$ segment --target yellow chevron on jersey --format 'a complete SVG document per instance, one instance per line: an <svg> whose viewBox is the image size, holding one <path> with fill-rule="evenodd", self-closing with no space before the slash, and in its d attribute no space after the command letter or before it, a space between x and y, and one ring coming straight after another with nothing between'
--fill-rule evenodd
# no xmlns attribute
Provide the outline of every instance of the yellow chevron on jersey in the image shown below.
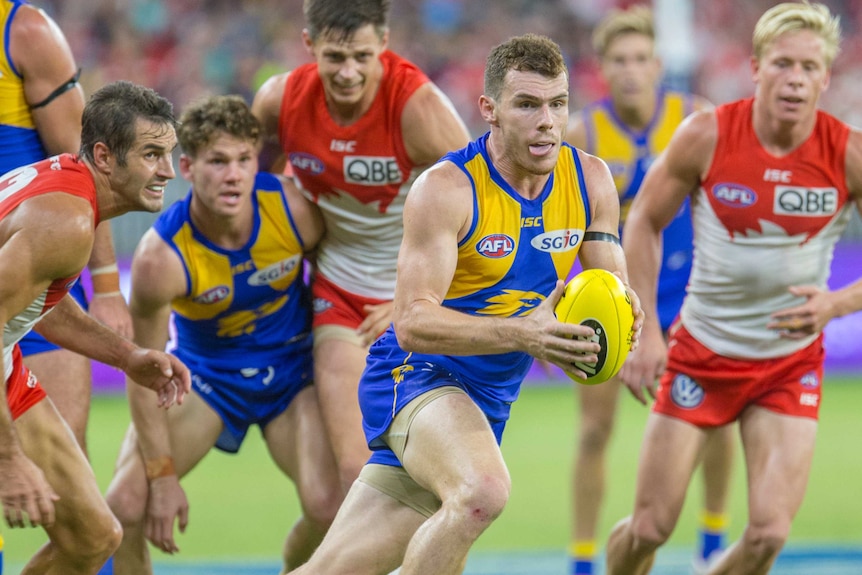
<svg viewBox="0 0 862 575"><path fill-rule="evenodd" d="M648 167L659 153L666 148L675 130L686 116L692 111L691 95L682 93L661 91L658 95L656 110L652 120L643 131L634 131L624 125L614 112L610 99L606 98L586 107L582 113L587 133L587 143L585 151L599 157L607 163L621 198L629 200L634 196Z"/></svg>
<svg viewBox="0 0 862 575"><path fill-rule="evenodd" d="M0 58L0 125L12 126L20 128L35 129L29 106L26 101L23 88L23 80L11 61L9 51L9 32L11 21L21 3L4 0L0 0L0 38L3 48Z"/></svg>
<svg viewBox="0 0 862 575"><path fill-rule="evenodd" d="M172 302L172 308L179 314L190 319L211 319L229 308L234 297L232 265L227 255L220 253L197 241L191 223L187 221L171 238L181 256L186 269L189 282L189 292L193 297L183 297ZM211 295L219 294L221 297L207 297Z"/></svg>
<svg viewBox="0 0 862 575"><path fill-rule="evenodd" d="M522 198L493 170L489 169L484 139L479 139L457 155L451 154L446 158L462 167L472 181L474 192L474 211L471 229L459 245L456 269L444 304L470 313L501 316L517 316L529 314L550 292L557 278L565 279L575 262L589 218L589 207L573 148L564 144L556 167L545 190L538 199L532 200Z"/></svg>

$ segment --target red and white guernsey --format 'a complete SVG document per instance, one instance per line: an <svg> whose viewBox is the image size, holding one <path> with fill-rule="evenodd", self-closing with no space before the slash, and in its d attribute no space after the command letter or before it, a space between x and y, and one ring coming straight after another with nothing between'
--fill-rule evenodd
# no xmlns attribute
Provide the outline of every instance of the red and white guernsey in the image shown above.
<svg viewBox="0 0 862 575"><path fill-rule="evenodd" d="M832 116L818 111L816 125L810 137L794 151L782 157L774 157L763 148L753 131L751 98L717 107L718 136L712 164L693 201L693 214L695 234L694 263L686 299L681 312L682 321L692 335L711 350L723 356L750 359L764 359L785 356L809 345L818 335L801 340L784 339L765 327L773 312L804 303L804 299L789 294L788 286L814 285L826 288L834 247L851 215L845 176L845 151L850 129Z"/></svg>
<svg viewBox="0 0 862 575"><path fill-rule="evenodd" d="M302 66L289 73L280 110L279 138L283 149L304 193L321 208L327 230L318 249L317 265L322 275L343 289L360 296L388 300L393 299L397 256L403 233L402 212L407 190L419 171L408 157L402 137L401 118L406 100L429 79L416 66L391 52L381 53L384 73L372 106L359 120L348 126L337 126L327 109L323 86L315 63Z"/></svg>
<svg viewBox="0 0 862 575"><path fill-rule="evenodd" d="M73 155L63 154L32 164L15 169L0 177L0 219L6 216L24 200L45 193L63 192L75 195L90 201L94 215L93 228L98 224L98 212L95 183L89 169ZM57 279L19 314L7 321L3 333L4 382L13 373L13 350L17 342L49 311L65 296L79 276L80 271L72 276Z"/></svg>

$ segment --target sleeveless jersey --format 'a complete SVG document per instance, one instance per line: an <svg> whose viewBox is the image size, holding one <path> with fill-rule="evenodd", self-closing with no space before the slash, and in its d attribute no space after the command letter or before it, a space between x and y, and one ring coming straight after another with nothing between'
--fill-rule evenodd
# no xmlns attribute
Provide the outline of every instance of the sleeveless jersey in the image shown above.
<svg viewBox="0 0 862 575"><path fill-rule="evenodd" d="M441 305L468 314L482 316L518 317L528 315L549 295L558 280L566 278L576 259L590 218L589 204L579 159L574 148L564 144L556 166L540 196L531 200L523 198L504 180L492 164L486 148L487 135L463 149L447 154L442 160L454 163L468 176L474 190L472 223L464 239L459 242L457 263L451 285ZM370 443L389 426L394 406L400 407L425 391L439 385L461 385L492 422L507 421L511 404L517 399L521 383L532 363L532 357L522 351L488 355L456 356L405 352L399 346L392 325L370 349L366 373L360 383L360 402L363 407L363 424ZM430 370L447 374L430 384L413 385L413 380L424 382Z"/></svg>
<svg viewBox="0 0 862 575"><path fill-rule="evenodd" d="M605 98L586 107L582 113L587 139L585 151L602 159L607 163L620 196L621 226L624 221L632 201L640 188L647 170L655 159L667 146L675 130L688 114L693 111L693 97L689 94L663 90L658 92L656 107L651 121L644 129L636 131L625 125L615 112L610 98ZM693 250L693 234L689 199L686 200L677 214L663 232L663 254L657 293L660 322L666 331L675 318L682 303L691 269Z"/></svg>
<svg viewBox="0 0 862 575"><path fill-rule="evenodd" d="M718 133L712 164L693 201L695 232L695 257L688 295L680 315L687 329L700 342L720 355L746 359L765 359L785 356L809 346L820 334L797 340L784 339L765 327L773 312L804 303L805 299L789 294L788 286L815 285L826 288L834 247L851 215L845 172L845 152L850 128L828 114L818 111L815 128L804 144L782 157L771 156L761 145L752 126L752 98L717 107Z"/></svg>
<svg viewBox="0 0 862 575"><path fill-rule="evenodd" d="M307 343L310 338L310 308L302 273L303 245L287 205L281 183L272 174L258 173L252 198L254 205L254 227L248 243L241 249L227 250L212 243L195 228L189 214L191 193L173 205L157 219L153 228L178 255L185 268L188 293L172 302L178 356L188 356L218 368L230 369L258 363L274 354L284 353L287 346Z"/></svg>
<svg viewBox="0 0 862 575"><path fill-rule="evenodd" d="M318 247L317 265L320 273L344 290L360 296L389 300L393 297L397 254L401 243L403 202L410 185L418 172L406 153L401 127L401 117L406 101L428 78L413 64L388 51L380 55L385 70L379 88L371 107L359 120L348 126L338 126L329 114L316 64L307 64L291 72L287 79L280 115L279 135L282 147L305 194L321 208L327 231Z"/></svg>
<svg viewBox="0 0 862 575"><path fill-rule="evenodd" d="M23 2L18 1L0 0L0 37L3 49L0 55L0 175L14 168L43 159L48 155L35 127L28 104L25 99L23 85L23 78L12 62L9 52L9 34L12 21L18 9Z"/></svg>
<svg viewBox="0 0 862 575"><path fill-rule="evenodd" d="M42 194L61 192L71 194L85 199L90 202L94 215L93 230L99 221L95 182L88 168L74 156L69 154L63 154L12 170L0 178L0 220L21 204L25 200ZM74 284L80 274L80 272L68 277L58 278L23 311L8 321L3 331L3 347L5 374L6 380L10 376L13 364L12 351L18 341L32 329L34 325L64 297Z"/></svg>

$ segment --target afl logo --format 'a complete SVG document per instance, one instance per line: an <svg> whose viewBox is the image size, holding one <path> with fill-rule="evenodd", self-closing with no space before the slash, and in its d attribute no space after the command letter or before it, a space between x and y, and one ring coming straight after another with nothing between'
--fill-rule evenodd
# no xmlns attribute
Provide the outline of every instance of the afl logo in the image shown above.
<svg viewBox="0 0 862 575"><path fill-rule="evenodd" d="M721 183L715 185L712 190L713 196L722 203L730 207L741 208L751 206L757 202L757 194L752 190L739 184L731 183Z"/></svg>
<svg viewBox="0 0 862 575"><path fill-rule="evenodd" d="M323 162L318 158L310 154L296 152L290 154L290 164L297 169L317 175L323 173L325 169Z"/></svg>
<svg viewBox="0 0 862 575"><path fill-rule="evenodd" d="M671 397L674 403L680 407L686 409L692 409L697 407L703 402L704 396L704 391L695 381L688 376L683 374L677 374L672 382Z"/></svg>
<svg viewBox="0 0 862 575"><path fill-rule="evenodd" d="M211 304L218 303L226 299L230 293L230 289L225 285L221 285L208 290L200 295L193 298L193 302L201 304Z"/></svg>
<svg viewBox="0 0 862 575"><path fill-rule="evenodd" d="M515 246L514 241L510 236L503 234L492 234L482 238L477 244L476 249L479 254L489 258L501 258L510 255L514 250Z"/></svg>
<svg viewBox="0 0 862 575"><path fill-rule="evenodd" d="M800 380L800 384L805 388L810 389L816 389L819 385L819 380L816 372L812 372L805 373Z"/></svg>
<svg viewBox="0 0 862 575"><path fill-rule="evenodd" d="M606 363L608 347L608 343L606 333L602 324L593 318L589 318L582 321L580 325L591 327L594 331L593 337L579 336L577 340L584 341L589 341L600 344L600 349L597 355L598 360L594 363L575 362L575 367L582 370L588 377L592 377L601 371Z"/></svg>

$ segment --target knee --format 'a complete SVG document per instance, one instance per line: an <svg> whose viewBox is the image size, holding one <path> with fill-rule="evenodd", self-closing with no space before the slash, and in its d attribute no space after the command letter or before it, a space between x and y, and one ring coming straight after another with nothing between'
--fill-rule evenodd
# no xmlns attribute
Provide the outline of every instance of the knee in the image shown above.
<svg viewBox="0 0 862 575"><path fill-rule="evenodd" d="M105 497L109 507L120 523L123 527L137 526L143 523L146 511L146 505L148 494L147 492L143 492L128 485L128 482L116 481L116 477L109 487Z"/></svg>
<svg viewBox="0 0 862 575"><path fill-rule="evenodd" d="M329 489L321 488L313 488L308 490L302 494L302 500L303 516L320 531L326 531L332 523L343 499L343 494L339 486L336 488Z"/></svg>
<svg viewBox="0 0 862 575"><path fill-rule="evenodd" d="M502 512L508 500L511 486L508 475L502 476L486 474L466 483L456 496L443 501L443 507L448 509L455 513L459 520L459 524L465 527L465 535L474 537L478 537Z"/></svg>
<svg viewBox="0 0 862 575"><path fill-rule="evenodd" d="M668 522L658 520L652 516L633 516L630 523L631 534L634 546L643 552L648 552L656 550L668 540L673 530L674 525Z"/></svg>
<svg viewBox="0 0 862 575"><path fill-rule="evenodd" d="M106 511L87 518L86 523L86 529L76 529L76 535L71 539L67 540L70 544L68 548L64 550L66 555L73 558L73 563L80 565L92 566L97 569L104 564L121 544L123 531L119 522L110 512Z"/></svg>
<svg viewBox="0 0 862 575"><path fill-rule="evenodd" d="M789 535L789 525L786 527L776 525L762 526L748 525L741 539L749 554L757 558L758 561L767 559L777 556L783 547Z"/></svg>
<svg viewBox="0 0 862 575"><path fill-rule="evenodd" d="M579 452L590 455L597 455L604 452L610 439L613 426L613 417L608 418L590 419L583 422L580 429L580 435L578 444Z"/></svg>

